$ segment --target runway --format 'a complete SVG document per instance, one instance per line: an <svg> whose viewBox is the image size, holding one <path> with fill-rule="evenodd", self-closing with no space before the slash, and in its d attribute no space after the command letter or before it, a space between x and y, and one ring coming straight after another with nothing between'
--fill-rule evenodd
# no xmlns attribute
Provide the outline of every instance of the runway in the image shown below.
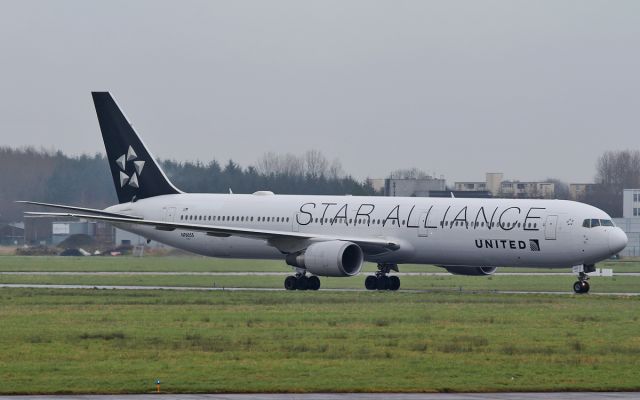
<svg viewBox="0 0 640 400"><path fill-rule="evenodd" d="M0 275L52 276L110 276L114 275L147 276L153 275L160 276L260 276L284 276L291 275L291 272L197 272L161 271L157 272L149 271L0 271ZM506 272L502 273L494 273L493 276L575 276L576 274L569 272ZM398 272L391 275L404 276L453 276L453 274L446 272ZM640 272L627 272L625 273L614 273L613 276L640 276Z"/></svg>
<svg viewBox="0 0 640 400"><path fill-rule="evenodd" d="M277 400L281 399L288 400L429 400L559 400L619 400L636 399L640 397L640 393L628 392L564 392L562 393L462 393L458 394L448 393L414 394L380 393L350 393L328 394L323 393L301 394L200 394L180 395L170 394L154 395L59 395L25 396L0 396L0 400L13 400L17 399L26 400L111 400L119 399L132 400L151 400L161 398L165 400Z"/></svg>
<svg viewBox="0 0 640 400"><path fill-rule="evenodd" d="M62 284L0 284L0 288L25 288L48 289L71 289L94 290L160 290L183 291L230 291L234 292L261 291L266 292L285 291L285 288L258 288L236 287L199 287L177 286L157 286L123 285L84 285ZM573 292L567 291L522 291L476 290L462 290L454 289L450 290L440 289L425 290L413 289L401 289L397 292L414 293L441 293L445 292L456 293L517 294L560 295L577 295ZM617 292L605 293L591 292L587 295L604 296L640 296L640 292ZM331 292L370 292L366 289L346 288L330 288L324 289L322 288L318 291Z"/></svg>

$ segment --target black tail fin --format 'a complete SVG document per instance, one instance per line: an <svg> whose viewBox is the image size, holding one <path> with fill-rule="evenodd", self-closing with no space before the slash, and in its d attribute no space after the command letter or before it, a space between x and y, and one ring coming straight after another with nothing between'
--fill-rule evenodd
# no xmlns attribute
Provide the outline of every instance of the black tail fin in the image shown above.
<svg viewBox="0 0 640 400"><path fill-rule="evenodd" d="M117 195L120 203L128 202L160 195L181 193L168 179L122 112L109 92L92 92L93 99Z"/></svg>

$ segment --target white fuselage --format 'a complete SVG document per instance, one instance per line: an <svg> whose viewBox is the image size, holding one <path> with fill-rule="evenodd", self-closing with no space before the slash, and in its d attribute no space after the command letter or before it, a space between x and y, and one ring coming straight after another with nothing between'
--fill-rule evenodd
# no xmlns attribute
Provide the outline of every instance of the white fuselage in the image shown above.
<svg viewBox="0 0 640 400"><path fill-rule="evenodd" d="M112 206L108 210L160 221L206 225L367 238L385 238L401 244L399 249L375 254L365 251L365 259L372 262L431 264L446 266L499 266L563 268L584 264L592 264L619 252L626 243L626 235L615 226L582 227L585 219L610 220L609 215L594 207L573 201L545 200L427 198L278 195L260 192L252 195L224 194L187 194L165 195ZM286 255L267 240L234 236L213 238L205 233L185 230L161 231L152 227L118 224L121 228L171 246L207 256L237 258L284 259Z"/></svg>

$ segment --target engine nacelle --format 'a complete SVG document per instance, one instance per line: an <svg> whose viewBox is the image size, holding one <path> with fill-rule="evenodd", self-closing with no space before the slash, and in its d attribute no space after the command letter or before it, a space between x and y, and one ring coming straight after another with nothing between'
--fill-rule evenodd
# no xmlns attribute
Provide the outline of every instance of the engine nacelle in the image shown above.
<svg viewBox="0 0 640 400"><path fill-rule="evenodd" d="M498 267L478 267L456 266L443 266L447 271L455 275L479 276L483 276L490 275L494 274Z"/></svg>
<svg viewBox="0 0 640 400"><path fill-rule="evenodd" d="M286 260L287 264L299 268L303 268L315 275L340 277L357 275L360 271L364 260L364 256L361 248L356 244L349 242L335 240L316 243L312 244L303 253L291 254L287 255Z"/></svg>

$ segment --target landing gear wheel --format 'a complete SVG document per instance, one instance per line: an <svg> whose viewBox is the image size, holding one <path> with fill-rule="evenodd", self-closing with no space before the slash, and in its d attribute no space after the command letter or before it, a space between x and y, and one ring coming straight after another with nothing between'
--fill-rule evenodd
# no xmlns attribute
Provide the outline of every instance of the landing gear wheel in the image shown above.
<svg viewBox="0 0 640 400"><path fill-rule="evenodd" d="M588 293L590 289L590 286L588 281L589 277L585 272L580 272L579 275L578 279L579 280L574 283L573 288L574 292L578 294Z"/></svg>
<svg viewBox="0 0 640 400"><path fill-rule="evenodd" d="M319 289L321 285L320 279L316 276L311 276L307 279L308 289L310 290L314 290L314 291Z"/></svg>
<svg viewBox="0 0 640 400"><path fill-rule="evenodd" d="M391 270L398 272L399 270L397 264L388 264L380 263L378 266L378 270L375 275L367 276L365 280L365 288L368 290L392 290L394 291L400 289L400 281L399 277L395 276L390 276L388 275Z"/></svg>
<svg viewBox="0 0 640 400"><path fill-rule="evenodd" d="M573 289L575 293L579 294L582 293L582 282L580 281L576 281L573 285Z"/></svg>
<svg viewBox="0 0 640 400"><path fill-rule="evenodd" d="M587 281L583 281L581 282L582 286L582 293L588 293L590 289L590 286L588 282Z"/></svg>
<svg viewBox="0 0 640 400"><path fill-rule="evenodd" d="M308 279L303 275L296 279L296 289L299 290L307 290L308 288Z"/></svg>
<svg viewBox="0 0 640 400"><path fill-rule="evenodd" d="M377 290L388 290L389 288L389 277L385 275L382 275L377 277Z"/></svg>
<svg viewBox="0 0 640 400"><path fill-rule="evenodd" d="M370 275L366 277L365 282L365 288L368 290L376 290L377 286L377 279L375 276L371 275Z"/></svg>
<svg viewBox="0 0 640 400"><path fill-rule="evenodd" d="M389 277L389 290L395 291L399 289L400 287L400 278L394 275Z"/></svg>
<svg viewBox="0 0 640 400"><path fill-rule="evenodd" d="M296 277L292 276L287 276L284 282L284 286L286 290L295 290L296 288Z"/></svg>

